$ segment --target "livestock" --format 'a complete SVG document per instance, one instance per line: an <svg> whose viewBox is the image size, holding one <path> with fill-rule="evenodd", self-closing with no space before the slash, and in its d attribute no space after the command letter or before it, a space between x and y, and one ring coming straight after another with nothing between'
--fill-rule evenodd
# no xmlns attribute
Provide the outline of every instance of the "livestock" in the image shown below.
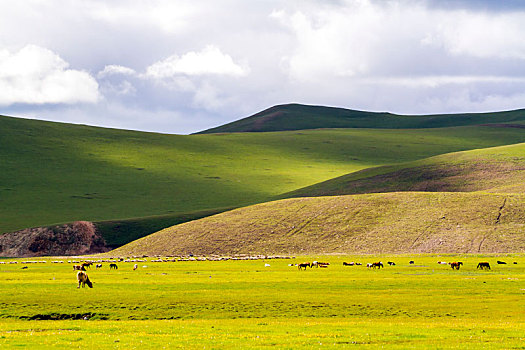
<svg viewBox="0 0 525 350"><path fill-rule="evenodd" d="M376 267L380 269L380 268L384 267L382 262L375 262L371 264L371 267L375 269Z"/></svg>
<svg viewBox="0 0 525 350"><path fill-rule="evenodd" d="M73 270L86 271L85 267L82 265L73 265Z"/></svg>
<svg viewBox="0 0 525 350"><path fill-rule="evenodd" d="M353 266L356 264L354 262L346 263L348 262L343 262L343 266Z"/></svg>
<svg viewBox="0 0 525 350"><path fill-rule="evenodd" d="M83 264L82 262L82 267L83 265L84 269L86 268L90 268L90 266L94 263L90 262L84 262Z"/></svg>
<svg viewBox="0 0 525 350"><path fill-rule="evenodd" d="M330 263L324 262L315 262L315 266L317 267L326 268L330 265ZM312 267L314 266L312 262Z"/></svg>
<svg viewBox="0 0 525 350"><path fill-rule="evenodd" d="M102 264L96 264L96 268L99 269L97 268L102 268Z"/></svg>
<svg viewBox="0 0 525 350"><path fill-rule="evenodd" d="M118 269L118 268L117 264L113 263L111 263L110 266L110 270L113 269Z"/></svg>
<svg viewBox="0 0 525 350"><path fill-rule="evenodd" d="M443 265L447 265L448 263L447 262L439 261L436 263Z"/></svg>
<svg viewBox="0 0 525 350"><path fill-rule="evenodd" d="M395 266L396 265L395 262L389 261L386 263L391 266Z"/></svg>
<svg viewBox="0 0 525 350"><path fill-rule="evenodd" d="M490 264L487 262L479 262L477 266L477 269L483 269L481 270L485 269L490 270L491 268L490 269Z"/></svg>
<svg viewBox="0 0 525 350"><path fill-rule="evenodd" d="M408 264L412 264L416 263L412 260L408 262L410 263Z"/></svg>
<svg viewBox="0 0 525 350"><path fill-rule="evenodd" d="M372 263L367 263L367 268L371 268L372 267Z"/></svg>
<svg viewBox="0 0 525 350"><path fill-rule="evenodd" d="M304 269L305 271L306 269L306 267L310 267L311 269L312 265L311 267L311 263L307 262L303 263L298 264L298 268L300 271L303 267Z"/></svg>
<svg viewBox="0 0 525 350"><path fill-rule="evenodd" d="M452 269L454 269L459 270L461 265L463 265L463 263L461 262L451 262L450 265Z"/></svg>
<svg viewBox="0 0 525 350"><path fill-rule="evenodd" d="M93 285L85 271L79 271L77 274L78 285L77 288L80 288L81 284L83 289L87 283L89 288L93 288Z"/></svg>
<svg viewBox="0 0 525 350"><path fill-rule="evenodd" d="M133 270L135 270L139 267L138 266L136 263L133 268Z"/></svg>
<svg viewBox="0 0 525 350"><path fill-rule="evenodd" d="M507 263L503 261L499 261L498 259L497 264L507 264Z"/></svg>

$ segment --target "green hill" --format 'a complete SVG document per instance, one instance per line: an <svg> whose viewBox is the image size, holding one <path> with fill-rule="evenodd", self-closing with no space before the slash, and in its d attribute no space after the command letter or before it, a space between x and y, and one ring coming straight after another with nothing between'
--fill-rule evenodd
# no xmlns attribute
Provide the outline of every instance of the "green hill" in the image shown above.
<svg viewBox="0 0 525 350"><path fill-rule="evenodd" d="M289 199L250 206L168 228L128 244L107 254L112 256L155 255L167 256L188 255L275 254L378 253L494 253L525 252L525 196L475 193L433 193L399 192L395 193Z"/></svg>
<svg viewBox="0 0 525 350"><path fill-rule="evenodd" d="M202 131L201 134L218 133L245 132L262 132L329 128L374 128L391 129L428 128L462 126L492 123L500 124L509 123L515 123L517 127L525 127L525 110L518 110L501 112L425 115L398 115L385 112L381 113L361 111L340 108L294 104L287 104L272 107L256 114L221 126Z"/></svg>
<svg viewBox="0 0 525 350"><path fill-rule="evenodd" d="M366 168L411 161L450 152L524 142L525 136L522 130L515 128L487 127L468 127L412 130L348 129L314 130L267 133L244 133L182 136L100 128L5 117L0 117L0 207L0 232L9 232L29 227L46 226L82 220L100 223L109 245L119 245L167 226L233 207L238 207L266 201L279 195Z"/></svg>
<svg viewBox="0 0 525 350"><path fill-rule="evenodd" d="M407 191L454 192L464 192L481 191L503 193L525 193L525 144L520 144L452 153L401 164L367 169L349 174L282 195L281 198L312 196L320 196L386 192Z"/></svg>

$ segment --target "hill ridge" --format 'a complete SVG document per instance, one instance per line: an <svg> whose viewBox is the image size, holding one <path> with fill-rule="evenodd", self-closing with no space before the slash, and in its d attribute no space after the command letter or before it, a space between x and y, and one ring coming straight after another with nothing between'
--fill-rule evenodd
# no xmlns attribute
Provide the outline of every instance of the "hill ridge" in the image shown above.
<svg viewBox="0 0 525 350"><path fill-rule="evenodd" d="M250 116L232 122L195 133L200 134L242 132L265 132L299 130L334 128L367 128L396 129L429 128L489 124L502 124L512 122L525 122L525 109L491 112L414 115L405 115L386 112L376 112L356 110L345 108L292 103L273 106Z"/></svg>

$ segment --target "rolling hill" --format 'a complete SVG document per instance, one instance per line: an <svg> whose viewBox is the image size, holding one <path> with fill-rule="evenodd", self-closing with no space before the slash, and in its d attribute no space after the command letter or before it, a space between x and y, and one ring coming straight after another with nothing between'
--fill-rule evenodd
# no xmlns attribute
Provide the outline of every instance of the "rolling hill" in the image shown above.
<svg viewBox="0 0 525 350"><path fill-rule="evenodd" d="M515 127L525 127L525 110L518 110L501 112L425 115L399 115L383 112L382 113L352 110L341 108L295 104L286 104L272 107L248 117L217 127L198 132L201 134L243 132L263 132L328 128L371 128L394 129L428 128L462 126L492 123L509 126L504 123L515 123Z"/></svg>
<svg viewBox="0 0 525 350"><path fill-rule="evenodd" d="M468 127L412 130L354 129L311 130L252 134L245 133L180 136L101 128L4 117L0 117L0 163L2 167L0 174L0 232L7 232L38 226L46 226L77 221L105 222L103 235L109 245L116 246L174 224L233 207L237 207L266 201L278 195L352 172L378 166L411 161L449 152L524 142L525 136L521 129L513 128L487 127Z"/></svg>
<svg viewBox="0 0 525 350"><path fill-rule="evenodd" d="M525 143L477 150L457 152L401 164L366 169L349 174L279 196L283 198L296 197L338 195L406 191L449 192L464 192L481 191L497 193L525 193Z"/></svg>
<svg viewBox="0 0 525 350"><path fill-rule="evenodd" d="M251 206L171 227L135 241L108 253L112 256L157 255L163 256L198 255L269 254L298 254L367 253L496 253L525 252L525 196L512 194L398 192L394 193L288 199Z"/></svg>
<svg viewBox="0 0 525 350"><path fill-rule="evenodd" d="M406 163L363 170L283 195L283 197L303 197L295 199L285 199L239 209L166 229L117 249L112 254L139 255L139 251L149 255L226 254L276 254L375 253L496 253L525 252L525 143L446 154Z"/></svg>

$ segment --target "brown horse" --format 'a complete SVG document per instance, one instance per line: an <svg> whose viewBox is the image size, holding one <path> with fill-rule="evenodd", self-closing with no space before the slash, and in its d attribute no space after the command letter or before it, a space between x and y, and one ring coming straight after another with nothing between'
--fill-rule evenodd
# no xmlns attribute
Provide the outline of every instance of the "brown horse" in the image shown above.
<svg viewBox="0 0 525 350"><path fill-rule="evenodd" d="M311 267L311 263L307 262L303 263L298 264L298 268L300 271L303 267L304 269L305 271L306 269L306 267L310 267L311 269L312 265Z"/></svg>
<svg viewBox="0 0 525 350"><path fill-rule="evenodd" d="M82 271L79 271L77 274L78 285L77 288L81 288L80 287L82 283L82 288L84 288L86 284L87 284L89 288L93 288L92 282L90 281L88 276L86 272Z"/></svg>
<svg viewBox="0 0 525 350"><path fill-rule="evenodd" d="M463 265L463 263L461 262L452 262L450 263L449 263L452 269L454 269L459 270L461 265Z"/></svg>
<svg viewBox="0 0 525 350"><path fill-rule="evenodd" d="M382 262L375 262L371 264L371 267L375 269L376 267L380 269L383 267L384 267Z"/></svg>

